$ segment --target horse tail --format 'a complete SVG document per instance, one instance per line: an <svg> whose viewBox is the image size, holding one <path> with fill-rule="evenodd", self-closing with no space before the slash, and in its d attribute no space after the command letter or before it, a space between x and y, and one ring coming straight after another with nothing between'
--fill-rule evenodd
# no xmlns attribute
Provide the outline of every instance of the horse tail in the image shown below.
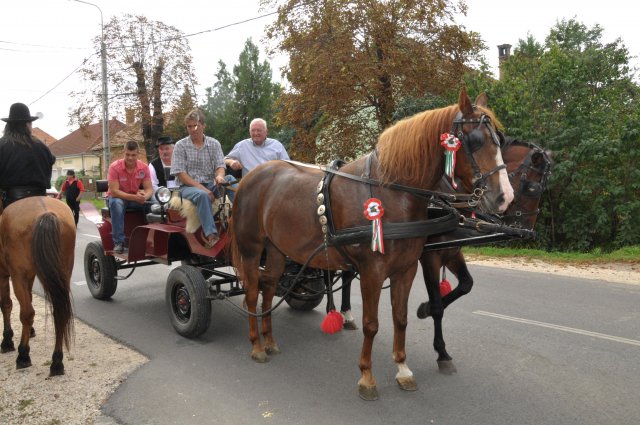
<svg viewBox="0 0 640 425"><path fill-rule="evenodd" d="M73 314L70 287L70 270L66 270L65 259L61 254L61 224L58 216L51 212L47 212L39 217L36 221L32 239L31 252L37 276L44 290L46 300L50 303L53 313L56 335L60 335L68 351L70 347L70 339L73 332Z"/></svg>

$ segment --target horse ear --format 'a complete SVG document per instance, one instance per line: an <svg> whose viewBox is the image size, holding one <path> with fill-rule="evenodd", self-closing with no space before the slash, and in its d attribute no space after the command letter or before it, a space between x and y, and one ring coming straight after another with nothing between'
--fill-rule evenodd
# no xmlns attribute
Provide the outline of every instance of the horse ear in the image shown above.
<svg viewBox="0 0 640 425"><path fill-rule="evenodd" d="M472 115L474 111L473 110L473 106L466 92L466 89L463 87L460 92L458 103L459 108L461 112L462 112L464 116Z"/></svg>
<svg viewBox="0 0 640 425"><path fill-rule="evenodd" d="M476 97L475 104L482 107L487 108L488 102L488 96L484 92L480 94Z"/></svg>

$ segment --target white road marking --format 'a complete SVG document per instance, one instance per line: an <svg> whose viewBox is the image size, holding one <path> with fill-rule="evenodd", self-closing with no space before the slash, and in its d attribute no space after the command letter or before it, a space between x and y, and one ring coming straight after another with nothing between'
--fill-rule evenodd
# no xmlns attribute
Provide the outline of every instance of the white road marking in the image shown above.
<svg viewBox="0 0 640 425"><path fill-rule="evenodd" d="M86 237L90 237L100 239L102 238L98 235L93 235L89 234L79 233L79 235L86 236Z"/></svg>
<svg viewBox="0 0 640 425"><path fill-rule="evenodd" d="M79 286L84 286L86 285L86 281L85 280L81 281L71 282L74 284L72 285Z"/></svg>
<svg viewBox="0 0 640 425"><path fill-rule="evenodd" d="M553 324L531 320L509 316L483 311L475 311L472 313L476 314L501 319L538 326L577 334L599 338L627 344L631 345L640 346L640 341L621 337L589 331Z"/></svg>

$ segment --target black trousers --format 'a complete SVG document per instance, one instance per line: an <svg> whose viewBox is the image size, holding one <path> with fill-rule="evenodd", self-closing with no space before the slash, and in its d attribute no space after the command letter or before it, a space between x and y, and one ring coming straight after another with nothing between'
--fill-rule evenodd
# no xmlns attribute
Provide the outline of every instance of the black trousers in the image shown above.
<svg viewBox="0 0 640 425"><path fill-rule="evenodd" d="M79 219L80 207L80 203L75 200L73 200L67 199L66 201L68 206L69 206L73 213L76 226L77 227Z"/></svg>

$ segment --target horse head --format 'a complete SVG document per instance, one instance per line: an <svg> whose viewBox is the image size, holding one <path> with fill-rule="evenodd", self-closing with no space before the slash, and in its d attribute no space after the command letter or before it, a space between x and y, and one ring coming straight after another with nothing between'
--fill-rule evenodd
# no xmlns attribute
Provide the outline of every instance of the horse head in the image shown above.
<svg viewBox="0 0 640 425"><path fill-rule="evenodd" d="M508 207L503 216L504 223L512 226L530 229L534 227L539 211L538 207L540 203L552 165L552 153L541 148L533 143L508 138L502 151L508 174L515 194L513 203Z"/></svg>
<svg viewBox="0 0 640 425"><path fill-rule="evenodd" d="M496 131L496 127L499 123L491 110L487 109L487 97L483 92L476 99L473 105L463 88L459 97L458 106L459 110L454 119L451 134L460 141L463 154L459 154L454 162L455 175L461 179L465 190L479 195L482 208L486 211L493 212L504 212L515 196L510 183L500 149L500 140Z"/></svg>

